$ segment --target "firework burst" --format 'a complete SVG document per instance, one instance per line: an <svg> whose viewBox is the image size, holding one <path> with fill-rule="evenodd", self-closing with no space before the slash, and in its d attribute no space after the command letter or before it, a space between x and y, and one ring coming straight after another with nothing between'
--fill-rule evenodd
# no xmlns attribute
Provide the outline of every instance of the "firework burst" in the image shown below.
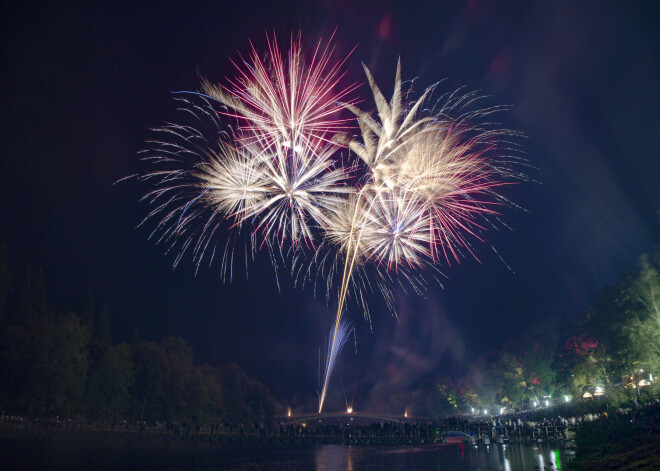
<svg viewBox="0 0 660 471"><path fill-rule="evenodd" d="M479 96L475 94L450 95L438 110L423 107L434 87L427 88L418 100L408 104L403 99L400 62L397 66L393 96L388 104L368 69L364 67L377 109L377 118L351 104L345 106L357 116L362 134L357 138L344 134L335 135L334 140L354 151L367 167L369 181L336 215L335 223L327 232L327 236L345 255L334 333L338 335L346 298L352 285L351 281L356 266L372 261L378 268L386 272L432 266L441 251L444 261L460 260L464 250L476 258L466 234L482 240L480 235L489 216L497 216L496 206L503 203L494 191L513 175L506 160L493 159L506 144L510 132L483 124L483 119L498 108L465 111ZM320 399L319 412L323 406L329 374L326 379ZM478 119L481 125L472 124Z"/></svg>
<svg viewBox="0 0 660 471"><path fill-rule="evenodd" d="M231 109L227 114L237 119L239 125L246 133L245 141L258 140L267 147L279 145L299 150L302 146L317 147L320 140L331 144L331 136L347 127L347 120L336 117L344 107L343 103L356 86L340 87L345 74L341 71L344 61L333 62L334 49L330 40L325 46L319 41L310 59L305 61L300 35L291 38L289 53L286 59L282 56L275 39L268 38L267 60L262 60L256 48L252 46L250 56L235 63L238 76L229 82L229 86L215 85L203 80L203 90L209 96Z"/></svg>
<svg viewBox="0 0 660 471"><path fill-rule="evenodd" d="M367 293L379 293L390 308L394 306L393 284L407 285L419 292L425 288L424 273L476 254L471 243L484 240L483 232L497 221L500 207L510 203L497 192L504 185L523 178L512 137L517 135L490 122L489 116L503 108L478 108L478 93L453 93L429 103L435 87L428 87L416 101L402 91L401 66L397 64L393 95L388 103L368 69L364 68L377 110L373 113L361 110L350 96L356 86L341 87L343 61L334 61L331 43L318 43L309 59L304 57L300 36L291 39L288 56L281 55L274 38L269 40L265 59L253 45L248 57L236 62L237 76L221 86L202 80L203 93L182 101L182 110L196 121L190 125L167 125L155 131L163 138L152 141L146 158L157 166L142 177L155 185L145 197L153 206L146 220L159 220L152 235L178 252L174 265L189 251L198 267L206 258L211 263L222 240L222 273L232 272L235 241L244 240L246 261L265 245L275 265L276 259L290 263L293 275L304 282L323 280L327 298L338 306L327 355L325 379L318 403L322 411L332 370L349 330L343 316L347 299L356 300L369 320ZM349 122L342 112L356 116L360 134L351 134ZM341 147L358 157L346 166Z"/></svg>

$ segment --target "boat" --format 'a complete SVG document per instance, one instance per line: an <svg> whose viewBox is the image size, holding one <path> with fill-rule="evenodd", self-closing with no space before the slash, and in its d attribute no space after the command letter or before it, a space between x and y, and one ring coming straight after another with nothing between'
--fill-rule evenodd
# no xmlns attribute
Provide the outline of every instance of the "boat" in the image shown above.
<svg viewBox="0 0 660 471"><path fill-rule="evenodd" d="M464 432L456 430L451 430L443 433L440 438L435 441L436 443L453 444L461 444L465 443L472 444L476 443L476 439L472 436Z"/></svg>

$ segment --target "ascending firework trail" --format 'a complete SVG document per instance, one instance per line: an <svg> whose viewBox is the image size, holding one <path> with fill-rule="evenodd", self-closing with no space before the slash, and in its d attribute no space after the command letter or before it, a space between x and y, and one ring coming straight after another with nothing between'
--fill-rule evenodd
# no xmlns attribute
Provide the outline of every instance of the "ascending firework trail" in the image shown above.
<svg viewBox="0 0 660 471"><path fill-rule="evenodd" d="M275 266L287 263L298 281L324 280L328 299L337 296L337 311L330 338L318 411L322 410L334 364L351 329L343 319L347 298L357 301L369 320L367 294L377 292L392 308L394 282L421 291L425 286L423 273L436 270L441 260L449 265L467 256L476 256L470 240L483 241L483 231L498 220L498 207L510 203L497 190L525 177L516 170L521 162L511 139L517 134L499 127L488 119L502 107L479 108L477 93L452 93L430 104L433 87L428 88L417 101L409 100L402 91L401 68L397 65L393 97L387 103L368 69L364 68L376 106L376 113L361 111L350 96L357 86L342 87L344 61L334 62L332 43L318 43L306 61L300 38L291 38L289 54L283 57L274 38L269 40L265 60L253 45L249 56L236 61L237 77L220 86L203 79L201 92L181 94L181 109L193 124L169 124L155 131L161 138L151 141L145 159L156 167L139 177L154 184L145 197L153 207L145 220L159 219L153 234L170 249L178 250L175 265L189 252L196 266L220 258L222 277L231 280L236 256L242 255L246 264L264 247ZM347 111L356 116L361 134L351 135L351 119L339 116ZM342 156L342 149L349 149L349 157Z"/></svg>

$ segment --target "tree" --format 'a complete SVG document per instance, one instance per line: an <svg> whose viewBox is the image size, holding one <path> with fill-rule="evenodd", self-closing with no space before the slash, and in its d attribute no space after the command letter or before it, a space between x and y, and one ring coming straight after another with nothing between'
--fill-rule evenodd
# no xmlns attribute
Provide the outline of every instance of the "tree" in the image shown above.
<svg viewBox="0 0 660 471"><path fill-rule="evenodd" d="M33 270L29 265L23 271L20 282L16 286L9 301L6 320L8 325L3 332L5 338L3 343L4 349L2 356L3 380L7 386L6 392L9 403L20 413L30 413L34 411L42 413L51 412L52 404L49 397L50 383L45 379L49 371L50 359L50 347L54 331L54 314L48 310L45 279L42 269Z"/></svg>
<svg viewBox="0 0 660 471"><path fill-rule="evenodd" d="M475 408L480 409L482 405L481 401L475 389L469 376L467 375L458 380L457 391L459 399L459 403L464 410Z"/></svg>
<svg viewBox="0 0 660 471"><path fill-rule="evenodd" d="M230 363L220 368L220 378L222 385L227 419L235 423L242 423L247 424L272 419L276 409L276 402L268 387L257 380L249 377L236 363Z"/></svg>
<svg viewBox="0 0 660 471"><path fill-rule="evenodd" d="M649 371L655 371L660 373L660 277L657 269L649 260L648 255L640 258L640 271L627 294L629 302L628 317L625 326L625 330L630 339L630 346L629 351L631 368L635 370L642 369Z"/></svg>
<svg viewBox="0 0 660 471"><path fill-rule="evenodd" d="M95 320L92 338L90 344L90 356L95 361L99 361L106 351L112 344L111 319L111 315L109 307L104 304Z"/></svg>
<svg viewBox="0 0 660 471"><path fill-rule="evenodd" d="M108 420L118 420L126 417L131 403L130 391L135 377L135 366L133 360L133 354L131 346L125 343L107 348L101 359L91 373L89 380L89 387L87 393L87 403L93 416Z"/></svg>
<svg viewBox="0 0 660 471"><path fill-rule="evenodd" d="M224 398L226 410L226 416L229 421L236 423L245 422L250 420L250 408L245 399L245 395L244 388L248 381L247 374L235 363L230 363L220 368L220 376L223 388Z"/></svg>
<svg viewBox="0 0 660 471"><path fill-rule="evenodd" d="M249 422L264 422L269 420L274 416L276 409L276 402L268 387L259 381L250 377L245 387L245 400L250 410Z"/></svg>
<svg viewBox="0 0 660 471"><path fill-rule="evenodd" d="M498 383L496 398L497 403L507 405L507 407L512 407L523 402L526 397L527 383L524 377L524 371L523 366L519 358L511 353L504 351L500 353L496 367L497 375L499 380Z"/></svg>
<svg viewBox="0 0 660 471"><path fill-rule="evenodd" d="M207 364L199 366L199 370L203 377L204 384L207 392L207 400L205 408L205 412L207 420L214 421L220 421L225 415L224 394L220 376L220 372L218 369Z"/></svg>
<svg viewBox="0 0 660 471"><path fill-rule="evenodd" d="M190 401L189 392L187 388L190 376L194 374L192 371L192 350L183 339L171 336L160 344L165 351L168 364L168 374L165 381L163 407L166 416L180 420L188 419L184 411L188 408Z"/></svg>
<svg viewBox="0 0 660 471"><path fill-rule="evenodd" d="M170 374L167 353L163 347L151 341L142 341L134 345L135 380L132 386L133 409L134 417L141 420L147 418L165 420L170 419L164 416L162 405L165 392L165 387Z"/></svg>
<svg viewBox="0 0 660 471"><path fill-rule="evenodd" d="M600 341L594 335L588 320L588 316L585 314L570 318L565 316L560 325L556 351L553 359L552 366L557 372L556 386L563 392L569 392L575 396L581 396L588 389L605 381L602 365L602 358L597 355L600 351Z"/></svg>
<svg viewBox="0 0 660 471"><path fill-rule="evenodd" d="M50 390L48 394L50 398L53 412L66 415L70 414L80 406L85 390L85 386L88 367L88 346L91 335L88 326L82 324L81 320L72 312L57 318L52 327L52 335L48 336L49 363L46 375L47 380L50 384Z"/></svg>
<svg viewBox="0 0 660 471"><path fill-rule="evenodd" d="M593 307L587 315L587 328L599 341L598 348L594 350L594 355L601 370L606 383L618 382L619 378L629 372L628 363L630 342L624 328L626 316L625 310L621 303L621 292L626 292L630 284L630 277L626 277L615 285L602 290Z"/></svg>

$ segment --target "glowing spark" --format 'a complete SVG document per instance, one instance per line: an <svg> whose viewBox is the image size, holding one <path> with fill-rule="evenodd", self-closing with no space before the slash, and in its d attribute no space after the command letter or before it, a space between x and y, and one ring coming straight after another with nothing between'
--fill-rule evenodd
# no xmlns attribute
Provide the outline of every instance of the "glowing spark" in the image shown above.
<svg viewBox="0 0 660 471"><path fill-rule="evenodd" d="M434 88L429 86L415 102L402 92L401 67L397 65L393 95L388 103L368 69L364 68L377 110L375 114L360 110L349 96L356 86L342 87L344 61L334 61L332 43L318 43L310 57L305 58L300 36L291 38L288 56L281 53L274 38L267 38L267 54L264 59L253 45L248 56L236 62L237 75L224 86L202 81L203 94L195 93L191 99L181 100L181 111L192 119L191 124L169 124L155 131L163 138L152 141L145 160L154 163L156 169L140 177L153 183L154 188L144 197L153 205L145 220L158 219L152 235L178 253L174 265L189 251L197 268L205 259L211 264L219 247L222 276L231 279L236 244L243 240L246 263L264 245L276 269L280 259L290 263L293 275L304 280L324 279L326 296L337 300L337 311L328 347L324 381L318 408L322 410L333 368L350 330L343 318L347 298L358 302L368 320L367 293L379 293L390 307L394 306L393 283L421 292L426 287L423 273L476 254L471 241L483 241L483 232L497 219L500 206L510 203L496 191L504 184L525 178L516 171L520 162L510 138L517 135L487 121L500 107L475 109L478 93L453 93L442 98L442 106L428 104ZM361 135L349 134L348 120L338 115L344 110L356 115ZM348 166L338 151L346 147L359 158Z"/></svg>
<svg viewBox="0 0 660 471"><path fill-rule="evenodd" d="M319 141L330 142L330 137L340 130L346 128L346 121L335 117L344 106L341 102L355 89L355 85L341 89L340 84L346 73L340 71L344 61L332 62L334 48L329 41L324 47L318 43L309 62L304 61L301 38L291 38L289 53L287 59L282 57L275 39L271 41L267 36L268 50L268 60L262 60L258 51L252 46L250 56L236 65L238 76L230 82L230 87L214 85L205 80L202 87L207 95L230 108L229 115L237 118L242 130L247 131L244 139L249 142L256 136L265 140L268 147L278 144L285 147L297 149L303 146L317 147Z"/></svg>
<svg viewBox="0 0 660 471"><path fill-rule="evenodd" d="M480 240L479 234L484 228L478 218L498 214L493 206L503 201L493 201L494 189L503 184L496 178L513 176L506 165L487 159L487 154L498 146L498 140L505 131L488 131L469 125L471 120L489 114L493 109L465 113L457 118L450 118L451 112L473 99L474 95L450 96L442 109L422 115L421 106L433 89L429 87L421 97L407 109L403 101L401 89L400 62L397 66L393 97L388 104L368 69L365 70L378 112L378 119L350 104L345 106L359 118L361 141L340 133L333 139L354 151L368 167L371 181L355 195L350 196L344 208L335 213L333 224L328 231L328 238L346 254L335 322L335 334L342 320L343 310L355 267L372 260L382 270L398 272L403 263L410 269L433 265L440 250L449 264L451 258L459 262L462 249L476 257L464 235L469 234ZM329 378L327 374L321 398L325 397Z"/></svg>
<svg viewBox="0 0 660 471"><path fill-rule="evenodd" d="M319 413L321 413L327 390L327 384L334 368L337 359L348 339L353 325L346 321L342 321L331 329L330 334L332 337L332 342L328 344L328 349L326 358L324 386L319 401Z"/></svg>

